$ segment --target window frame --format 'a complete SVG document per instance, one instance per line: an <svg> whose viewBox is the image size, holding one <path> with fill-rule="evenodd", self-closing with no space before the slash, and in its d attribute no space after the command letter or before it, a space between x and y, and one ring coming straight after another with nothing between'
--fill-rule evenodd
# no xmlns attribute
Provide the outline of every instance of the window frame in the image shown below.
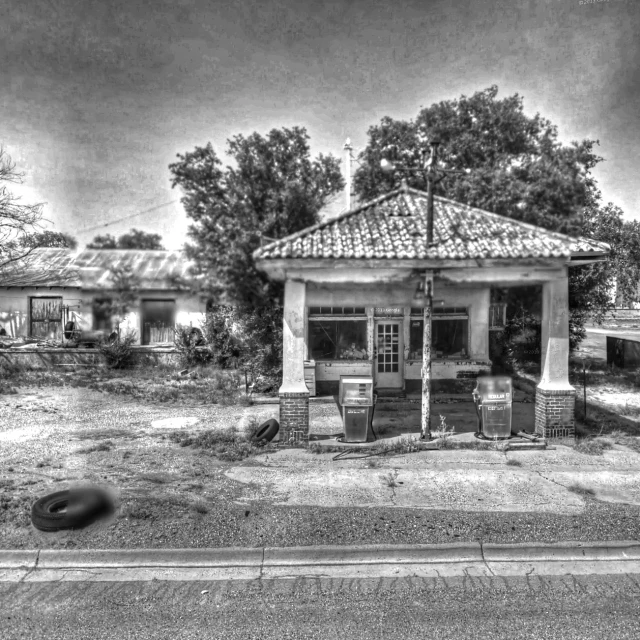
<svg viewBox="0 0 640 640"><path fill-rule="evenodd" d="M139 313L140 335L140 344L143 346L148 346L156 344L162 344L162 342L151 342L149 335L149 341L145 341L145 313L144 304L147 302L156 302L173 303L173 329L174 331L177 324L177 314L178 316L177 302L176 298L149 298L145 297L140 299Z"/></svg>
<svg viewBox="0 0 640 640"><path fill-rule="evenodd" d="M441 308L434 308L431 318L433 322L453 320L467 320L467 337L466 341L467 347L467 356L448 356L432 357L432 361L449 362L453 360L471 360L470 350L469 346L471 341L471 324L469 321L469 307L445 307ZM409 318L409 323L413 320L420 320L424 321L424 311L412 306ZM407 358L407 362L421 362L421 358ZM409 326L409 354L412 346L410 337L411 331L411 326Z"/></svg>
<svg viewBox="0 0 640 640"><path fill-rule="evenodd" d="M362 363L372 361L368 350L368 318L365 307L319 307L315 306L307 308L307 359L320 363L331 363L340 362L344 363L353 362ZM351 359L331 358L315 359L312 354L311 333L311 322L365 322L365 343L364 350L367 354L367 357L363 359ZM362 313L314 313L313 310L330 309L346 309L362 310Z"/></svg>

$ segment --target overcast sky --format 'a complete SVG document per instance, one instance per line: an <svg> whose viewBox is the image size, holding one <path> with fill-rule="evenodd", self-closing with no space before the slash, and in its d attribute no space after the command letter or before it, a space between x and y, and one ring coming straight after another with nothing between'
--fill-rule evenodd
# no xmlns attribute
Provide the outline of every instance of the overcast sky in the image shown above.
<svg viewBox="0 0 640 640"><path fill-rule="evenodd" d="M120 234L133 226L162 234L167 248L180 248L188 222L178 202L106 227L105 223L179 199L180 193L170 188L169 164L177 154L210 141L220 153L231 135L285 126L304 125L310 134L313 151L340 154L347 135L357 150L366 144L366 130L386 115L412 119L421 107L498 84L501 96L520 93L529 114L540 113L558 125L563 141L586 138L600 139L598 151L606 160L595 172L605 198L623 207L627 219L640 218L639 171L640 151L640 1L613 0L589 3L581 0L100 0L5 0L0 25L0 141L26 175L20 192L25 200L46 202L45 211L57 230L69 232L85 243L98 233Z"/></svg>

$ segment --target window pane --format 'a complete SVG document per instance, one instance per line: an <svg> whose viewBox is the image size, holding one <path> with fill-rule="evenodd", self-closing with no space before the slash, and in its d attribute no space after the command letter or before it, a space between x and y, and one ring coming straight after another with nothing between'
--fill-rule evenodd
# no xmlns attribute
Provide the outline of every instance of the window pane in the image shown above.
<svg viewBox="0 0 640 640"><path fill-rule="evenodd" d="M457 319L437 320L433 319L432 324L432 357L468 357L468 319ZM410 339L409 360L422 359L423 351L423 320L412 319L410 323Z"/></svg>
<svg viewBox="0 0 640 640"><path fill-rule="evenodd" d="M112 300L108 298L101 299L94 299L92 304L93 310L93 330L100 330L111 331L113 327L111 312L112 312Z"/></svg>
<svg viewBox="0 0 640 640"><path fill-rule="evenodd" d="M314 321L309 321L309 342L311 358L315 360L326 360L353 359L362 360L367 359L366 348L367 325L366 321Z"/></svg>

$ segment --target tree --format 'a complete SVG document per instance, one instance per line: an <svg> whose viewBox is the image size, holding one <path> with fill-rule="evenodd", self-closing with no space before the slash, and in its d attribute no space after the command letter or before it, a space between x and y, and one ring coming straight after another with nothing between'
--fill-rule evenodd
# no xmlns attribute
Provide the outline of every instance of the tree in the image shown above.
<svg viewBox="0 0 640 640"><path fill-rule="evenodd" d="M369 143L360 156L361 165L354 177L354 188L362 199L372 198L399 186L402 179L415 188L426 190L426 177L423 172L398 169L391 174L382 172L379 162L384 159L415 169L423 167L429 139L437 139L441 142L439 153L445 168L471 172L451 175L435 186L436 194L547 229L577 236L592 228L584 224L583 213L587 206L598 206L597 189L591 171L601 159L592 151L597 141L585 140L564 145L558 140L558 130L551 122L537 114L531 118L524 113L522 98L517 94L498 100L498 87L492 86L471 96L441 102L420 110L415 120L403 121L385 117L379 124L369 128ZM572 347L576 347L584 333L585 318L595 310L606 308L607 301L602 294L605 281L604 266L589 266L570 269Z"/></svg>
<svg viewBox="0 0 640 640"><path fill-rule="evenodd" d="M50 231L42 231L43 213L41 204L23 204L10 190L8 185L22 183L23 175L16 170L16 166L4 150L0 148L0 277L6 287L14 280L23 278L34 251L43 246L52 246L51 243L65 241L66 235ZM40 280L46 279L51 274L39 273Z"/></svg>
<svg viewBox="0 0 640 640"><path fill-rule="evenodd" d="M30 246L34 244L38 247L63 248L76 249L78 245L78 240L69 234L61 232L54 232L47 230L24 237L21 243L25 246Z"/></svg>
<svg viewBox="0 0 640 640"><path fill-rule="evenodd" d="M261 387L268 388L281 372L282 352L282 284L271 281L256 268L252 254L263 242L284 237L319 221L318 213L331 197L345 186L338 159L320 154L312 160L305 128L272 129L266 136L255 133L247 137L238 135L227 141L227 153L233 160L233 166L224 167L210 143L178 157L178 161L170 165L173 187L180 187L184 195L181 200L192 223L187 232L191 242L186 245L187 254L194 262L193 277L201 292L214 306L229 305L234 307L234 320L242 340L245 361L257 375L269 379Z"/></svg>
<svg viewBox="0 0 640 640"><path fill-rule="evenodd" d="M441 142L439 154L445 168L461 170L470 169L470 174L452 175L435 186L435 193L467 204L552 230L567 233L578 232L581 226L580 211L588 202L595 183L590 171L601 159L592 152L596 141L586 140L565 145L559 143L557 127L539 115L529 117L524 112L522 98L517 94L501 99L497 99L498 87L492 86L469 97L440 102L420 111L415 120L405 121L384 117L379 125L370 127L368 145L360 155L361 165L354 177L354 188L361 198L370 199L398 187L403 178L412 186L426 191L426 177L423 172L410 172L399 169L392 174L384 173L379 166L382 158L416 169L421 168L428 141L437 137Z"/></svg>
<svg viewBox="0 0 640 640"><path fill-rule="evenodd" d="M135 249L158 250L164 250L162 243L162 237L158 234L149 233L136 229L131 229L129 233L124 234L119 237L117 244L119 249Z"/></svg>
<svg viewBox="0 0 640 640"><path fill-rule="evenodd" d="M187 254L195 263L194 276L201 276L203 291L215 302L250 308L264 308L282 301L282 284L271 281L256 269L252 255L264 240L281 238L319 221L318 213L332 195L344 187L338 159L320 154L315 160L310 157L309 138L304 128L272 129L265 137L255 132L248 137L238 135L227 141L227 154L232 157L235 166L223 166L211 144L178 156L178 161L170 165L173 187L180 187L184 194L182 201L188 217L194 222L187 231L192 244L187 244Z"/></svg>
<svg viewBox="0 0 640 640"><path fill-rule="evenodd" d="M149 233L136 229L132 229L127 233L122 235L116 239L113 235L109 234L95 236L93 240L86 247L90 249L123 249L164 250L162 243L162 237L158 234Z"/></svg>
<svg viewBox="0 0 640 640"><path fill-rule="evenodd" d="M115 237L109 234L103 235L97 235L87 246L88 249L117 249L117 241Z"/></svg>

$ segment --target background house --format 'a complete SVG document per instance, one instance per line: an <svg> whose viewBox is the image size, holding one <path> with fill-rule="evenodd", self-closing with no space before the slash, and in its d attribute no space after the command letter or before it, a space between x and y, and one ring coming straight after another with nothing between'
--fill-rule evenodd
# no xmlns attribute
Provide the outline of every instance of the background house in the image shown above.
<svg viewBox="0 0 640 640"><path fill-rule="evenodd" d="M182 251L112 250L46 248L34 250L22 267L0 277L0 325L9 336L47 339L61 342L66 322L74 321L79 330L101 330L109 333L117 327L134 330L138 337L138 344L155 344L173 341L175 324L199 327L205 311L205 303L178 284L187 275L190 264ZM121 295L114 283L113 274L122 272L131 273L136 284L129 310L120 321L110 313L112 301Z"/></svg>

